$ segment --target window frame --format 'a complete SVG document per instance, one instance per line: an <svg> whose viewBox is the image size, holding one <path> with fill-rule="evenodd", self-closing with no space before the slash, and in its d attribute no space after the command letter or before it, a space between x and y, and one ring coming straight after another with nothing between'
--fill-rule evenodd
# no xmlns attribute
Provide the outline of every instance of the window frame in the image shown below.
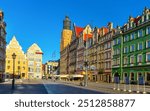
<svg viewBox="0 0 150 111"><path fill-rule="evenodd" d="M138 57L137 61L138 63L142 63L143 56L142 55L143 54L138 54L138 56L136 57ZM140 60L139 56L140 57L141 56L141 62Z"/></svg>
<svg viewBox="0 0 150 111"><path fill-rule="evenodd" d="M138 50L143 50L143 42L139 42L141 43L138 43ZM140 45L142 44L142 49L140 49Z"/></svg>

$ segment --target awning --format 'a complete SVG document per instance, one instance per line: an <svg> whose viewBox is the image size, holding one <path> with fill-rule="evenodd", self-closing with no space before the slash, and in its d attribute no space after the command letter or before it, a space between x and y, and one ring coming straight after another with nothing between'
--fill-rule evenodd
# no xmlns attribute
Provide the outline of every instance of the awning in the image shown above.
<svg viewBox="0 0 150 111"><path fill-rule="evenodd" d="M77 75L72 75L73 78L82 78L83 76L84 75L75 74Z"/></svg>
<svg viewBox="0 0 150 111"><path fill-rule="evenodd" d="M70 76L68 75L60 75L61 78L68 78Z"/></svg>

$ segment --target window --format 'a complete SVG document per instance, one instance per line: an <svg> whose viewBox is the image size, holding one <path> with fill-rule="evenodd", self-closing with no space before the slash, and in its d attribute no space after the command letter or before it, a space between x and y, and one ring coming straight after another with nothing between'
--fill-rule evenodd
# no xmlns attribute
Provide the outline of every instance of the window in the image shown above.
<svg viewBox="0 0 150 111"><path fill-rule="evenodd" d="M147 28L147 34L150 34L150 26L148 27Z"/></svg>
<svg viewBox="0 0 150 111"><path fill-rule="evenodd" d="M124 42L128 41L128 36L127 34L124 38Z"/></svg>
<svg viewBox="0 0 150 111"><path fill-rule="evenodd" d="M147 46L146 44L147 48L150 48L150 39L148 42L147 40Z"/></svg>
<svg viewBox="0 0 150 111"><path fill-rule="evenodd" d="M20 61L18 61L18 64L20 64Z"/></svg>
<svg viewBox="0 0 150 111"><path fill-rule="evenodd" d="M128 53L128 47L125 47L124 49L124 53Z"/></svg>
<svg viewBox="0 0 150 111"><path fill-rule="evenodd" d="M119 45L121 43L121 39L119 37L118 42Z"/></svg>
<svg viewBox="0 0 150 111"><path fill-rule="evenodd" d="M117 49L117 54L120 54L120 49Z"/></svg>
<svg viewBox="0 0 150 111"><path fill-rule="evenodd" d="M143 36L142 31L142 29L138 31L138 37L142 37Z"/></svg>
<svg viewBox="0 0 150 111"><path fill-rule="evenodd" d="M138 55L138 62L141 63L142 61L142 55Z"/></svg>
<svg viewBox="0 0 150 111"><path fill-rule="evenodd" d="M117 43L117 39L114 40L114 45L118 44Z"/></svg>
<svg viewBox="0 0 150 111"><path fill-rule="evenodd" d="M114 60L113 61L113 65L117 65L117 63L116 59Z"/></svg>
<svg viewBox="0 0 150 111"><path fill-rule="evenodd" d="M135 50L135 46L133 45L131 45L130 50L131 48L131 52L133 52Z"/></svg>
<svg viewBox="0 0 150 111"><path fill-rule="evenodd" d="M133 32L131 35L130 41L131 40L135 39L135 34Z"/></svg>
<svg viewBox="0 0 150 111"><path fill-rule="evenodd" d="M134 56L131 56L130 59L130 63L133 64L134 62Z"/></svg>
<svg viewBox="0 0 150 111"><path fill-rule="evenodd" d="M111 48L111 45L109 41L108 44L108 48Z"/></svg>
<svg viewBox="0 0 150 111"><path fill-rule="evenodd" d="M148 54L147 55L147 62L150 62L150 53Z"/></svg>
<svg viewBox="0 0 150 111"><path fill-rule="evenodd" d="M114 55L118 54L117 53L117 50L115 48L114 50Z"/></svg>
<svg viewBox="0 0 150 111"><path fill-rule="evenodd" d="M8 60L8 63L10 63L10 60Z"/></svg>
<svg viewBox="0 0 150 111"><path fill-rule="evenodd" d="M143 47L142 43L139 43L138 45L138 49L141 50L143 49Z"/></svg>
<svg viewBox="0 0 150 111"><path fill-rule="evenodd" d="M25 67L23 67L23 70L25 70Z"/></svg>
<svg viewBox="0 0 150 111"><path fill-rule="evenodd" d="M118 58L117 61L117 65L120 65L120 58Z"/></svg>
<svg viewBox="0 0 150 111"><path fill-rule="evenodd" d="M18 70L20 70L20 66L18 66Z"/></svg>
<svg viewBox="0 0 150 111"><path fill-rule="evenodd" d="M10 69L10 66L7 66L7 69Z"/></svg>
<svg viewBox="0 0 150 111"><path fill-rule="evenodd" d="M105 49L107 49L107 42L105 45Z"/></svg>
<svg viewBox="0 0 150 111"><path fill-rule="evenodd" d="M126 56L124 59L124 64L126 65L128 62L128 60Z"/></svg>

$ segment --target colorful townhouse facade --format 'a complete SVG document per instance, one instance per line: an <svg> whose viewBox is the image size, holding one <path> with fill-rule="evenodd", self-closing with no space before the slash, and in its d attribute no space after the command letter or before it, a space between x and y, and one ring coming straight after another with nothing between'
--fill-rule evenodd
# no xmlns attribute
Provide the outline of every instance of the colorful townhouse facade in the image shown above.
<svg viewBox="0 0 150 111"><path fill-rule="evenodd" d="M121 28L118 28L116 32L115 31L115 36L113 36L113 62L112 73L113 77L115 76L119 76L121 81L121 82L125 82L125 77L129 77L131 81L131 82L136 83L139 79L139 77L144 77L145 81L148 82L150 81L150 68L149 70L150 64L150 10L146 8L145 8L142 14L143 15L138 16L135 18L134 18L130 16L127 23Z"/></svg>
<svg viewBox="0 0 150 111"><path fill-rule="evenodd" d="M113 23L108 23L107 27L103 27L99 28L95 27L93 30L88 24L85 28L74 26L74 28L72 33L73 34L69 36L73 38L71 40L68 44L65 49L61 51L61 56L60 65L65 64L59 69L63 70L63 73L82 74L84 75L86 70L85 66L85 62L88 63L88 70L89 80L95 81L114 82L114 77L117 76L120 78L120 82L123 83L125 82L125 77L129 77L131 81L131 82L136 83L139 79L139 77L144 77L144 78L146 82L150 82L150 69L149 71L150 63L150 53L149 49L150 45L150 9L146 8L145 8L141 15L136 17L135 18L130 16L127 22L127 23L122 26L118 26L115 28L113 28ZM91 35L89 37L87 36L90 32Z"/></svg>
<svg viewBox="0 0 150 111"><path fill-rule="evenodd" d="M6 59L5 70L6 78L12 78L13 76L13 67L14 67L14 72L15 78L27 79L28 77L28 66L27 59L26 55L22 49L21 45L20 45L15 36L13 36L9 44L7 45L6 50ZM16 66L13 66L13 61L12 55L14 52L16 56L14 65Z"/></svg>
<svg viewBox="0 0 150 111"><path fill-rule="evenodd" d="M104 77L103 81L108 82L110 83L112 80L112 74L111 76L112 72L112 39L115 29L113 29L113 23L109 22L107 26L108 30L108 32L104 35L103 39L104 47L104 70L103 71Z"/></svg>
<svg viewBox="0 0 150 111"><path fill-rule="evenodd" d="M27 58L28 64L27 62L28 66L28 79L41 79L43 75L42 66L42 59L43 53L40 47L35 43L33 44L28 48L27 52L26 56L27 54Z"/></svg>
<svg viewBox="0 0 150 111"><path fill-rule="evenodd" d="M98 37L97 52L97 60L98 64L97 62L97 68L99 76L99 80L97 81L105 81L106 77L104 73L104 61L105 63L104 59L105 61L104 54L104 39L105 35L108 31L108 28L106 27L101 27L103 28L99 28L98 31Z"/></svg>
<svg viewBox="0 0 150 111"><path fill-rule="evenodd" d="M5 67L5 63L6 49L6 23L4 21L4 14L2 10L0 10L0 80L1 82L4 78L3 75L4 77Z"/></svg>

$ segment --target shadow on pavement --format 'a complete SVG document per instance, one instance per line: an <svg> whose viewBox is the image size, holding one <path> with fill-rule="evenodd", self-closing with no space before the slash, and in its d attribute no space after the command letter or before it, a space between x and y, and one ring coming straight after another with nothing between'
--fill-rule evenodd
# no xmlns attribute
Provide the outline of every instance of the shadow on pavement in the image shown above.
<svg viewBox="0 0 150 111"><path fill-rule="evenodd" d="M13 91L11 88L11 84L0 84L0 94L47 94L47 92L44 86L42 85L44 84L17 84L16 83L15 88Z"/></svg>

